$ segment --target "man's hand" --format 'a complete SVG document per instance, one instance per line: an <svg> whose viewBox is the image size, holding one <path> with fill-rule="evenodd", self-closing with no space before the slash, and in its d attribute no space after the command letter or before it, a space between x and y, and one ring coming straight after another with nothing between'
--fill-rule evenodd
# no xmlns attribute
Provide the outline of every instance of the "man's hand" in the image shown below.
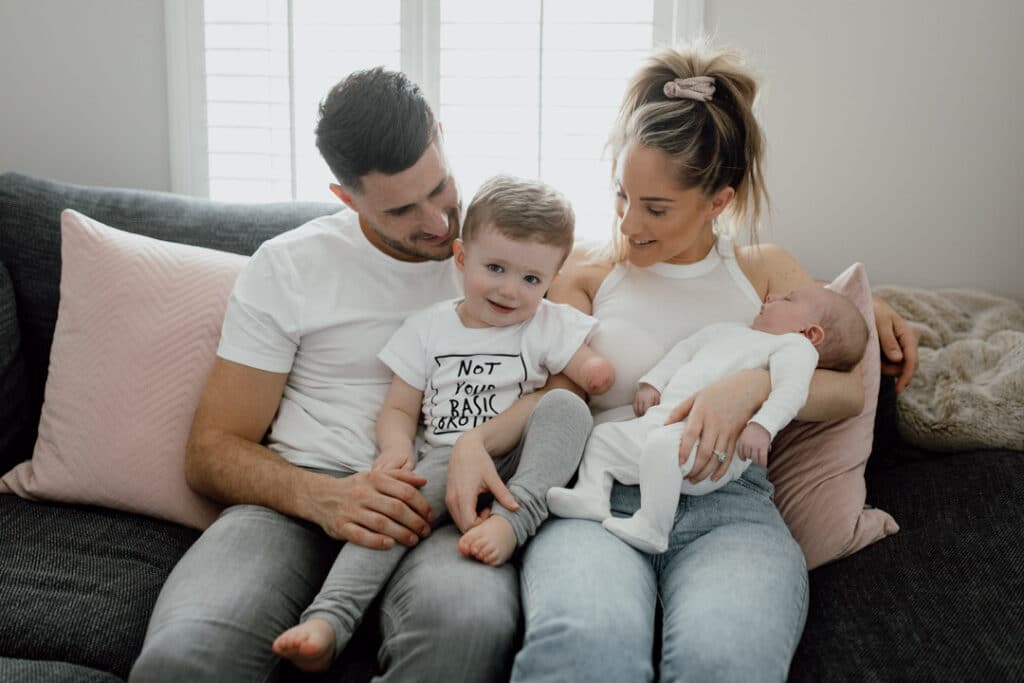
<svg viewBox="0 0 1024 683"><path fill-rule="evenodd" d="M755 369L741 371L721 379L699 391L673 409L665 423L670 424L686 419L687 424L680 442L679 453L680 466L687 461L695 443L699 443L693 466L686 479L695 484L710 476L715 482L724 475L732 460L738 436L752 416L765 400L771 389L768 371ZM716 452L725 454L725 460L721 461L715 456Z"/></svg>
<svg viewBox="0 0 1024 683"><path fill-rule="evenodd" d="M473 432L465 432L457 441L452 450L449 463L446 495L445 500L450 516L460 531L464 533L486 519L489 513L485 511L481 516L477 514L478 497L481 493L488 492L508 510L517 510L519 506L515 499L501 480L491 457L477 434Z"/></svg>
<svg viewBox="0 0 1024 683"><path fill-rule="evenodd" d="M645 383L641 383L635 394L633 405L634 413L637 417L643 416L650 408L659 404L661 397L661 393L657 389L650 385Z"/></svg>
<svg viewBox="0 0 1024 683"><path fill-rule="evenodd" d="M881 353L881 369L883 375L898 377L895 388L897 393L902 392L909 384L918 366L918 336L915 330L885 301L876 296L872 297Z"/></svg>
<svg viewBox="0 0 1024 683"><path fill-rule="evenodd" d="M746 460L752 460L766 468L768 464L768 454L771 442L770 432L761 425L755 422L749 422L741 433L737 443L737 448L741 457Z"/></svg>
<svg viewBox="0 0 1024 683"><path fill-rule="evenodd" d="M426 483L425 479L407 470L398 470L364 472L341 478L321 474L311 494L315 520L330 537L371 548L384 549L392 547L396 541L407 546L413 546L430 533L430 525L434 517L429 504L417 489Z"/></svg>
<svg viewBox="0 0 1024 683"><path fill-rule="evenodd" d="M411 446L408 448L397 448L382 450L373 463L370 471L405 470L411 471L415 464L415 459Z"/></svg>

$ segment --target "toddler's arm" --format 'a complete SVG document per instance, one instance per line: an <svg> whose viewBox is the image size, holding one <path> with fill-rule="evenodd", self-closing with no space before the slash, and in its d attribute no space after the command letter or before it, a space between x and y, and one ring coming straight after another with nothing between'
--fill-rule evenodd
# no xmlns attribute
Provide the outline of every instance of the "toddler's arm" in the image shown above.
<svg viewBox="0 0 1024 683"><path fill-rule="evenodd" d="M373 470L412 469L415 464L414 441L424 393L396 376L394 376L376 423L376 431L378 446L380 451L372 466Z"/></svg>
<svg viewBox="0 0 1024 683"><path fill-rule="evenodd" d="M591 349L589 345L584 342L579 348L562 371L567 377L591 395L601 394L609 390L614 383L615 372L611 362Z"/></svg>
<svg viewBox="0 0 1024 683"><path fill-rule="evenodd" d="M651 385L644 382L640 382L634 398L634 414L639 417L644 415L650 408L660 403L661 393L658 389Z"/></svg>

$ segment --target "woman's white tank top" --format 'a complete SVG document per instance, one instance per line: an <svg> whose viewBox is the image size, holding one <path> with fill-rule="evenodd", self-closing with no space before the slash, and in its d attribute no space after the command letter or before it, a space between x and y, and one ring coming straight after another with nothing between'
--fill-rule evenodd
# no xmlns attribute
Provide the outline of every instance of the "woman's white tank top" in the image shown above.
<svg viewBox="0 0 1024 683"><path fill-rule="evenodd" d="M728 321L750 324L756 316L762 301L736 262L732 239L718 235L715 245L701 262L682 265L659 263L642 268L623 262L616 264L600 285L593 301L592 312L600 322L590 342L593 349L611 360L616 370L616 382L607 393L592 398L590 403L597 422L633 418L632 403L639 378L659 361L676 343L709 324Z"/></svg>

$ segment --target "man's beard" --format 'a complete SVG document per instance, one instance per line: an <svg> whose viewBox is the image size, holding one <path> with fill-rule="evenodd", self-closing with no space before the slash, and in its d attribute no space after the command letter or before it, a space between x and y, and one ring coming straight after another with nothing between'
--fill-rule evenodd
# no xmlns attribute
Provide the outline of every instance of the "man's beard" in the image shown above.
<svg viewBox="0 0 1024 683"><path fill-rule="evenodd" d="M452 257L452 244L458 236L456 217L449 216L449 226L450 230L448 238L445 243L422 249L417 246L419 240L431 237L424 233L419 233L407 241L395 240L383 234L374 227L369 226L383 244L397 253L413 258L442 261Z"/></svg>

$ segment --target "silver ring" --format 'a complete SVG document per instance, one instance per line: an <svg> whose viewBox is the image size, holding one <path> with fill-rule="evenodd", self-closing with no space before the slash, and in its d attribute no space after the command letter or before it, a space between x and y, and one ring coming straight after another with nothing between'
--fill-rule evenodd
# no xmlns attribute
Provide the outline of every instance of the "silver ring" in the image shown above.
<svg viewBox="0 0 1024 683"><path fill-rule="evenodd" d="M727 457L726 453L722 452L723 451L714 450L713 453L717 458L720 463L724 463L726 461Z"/></svg>

